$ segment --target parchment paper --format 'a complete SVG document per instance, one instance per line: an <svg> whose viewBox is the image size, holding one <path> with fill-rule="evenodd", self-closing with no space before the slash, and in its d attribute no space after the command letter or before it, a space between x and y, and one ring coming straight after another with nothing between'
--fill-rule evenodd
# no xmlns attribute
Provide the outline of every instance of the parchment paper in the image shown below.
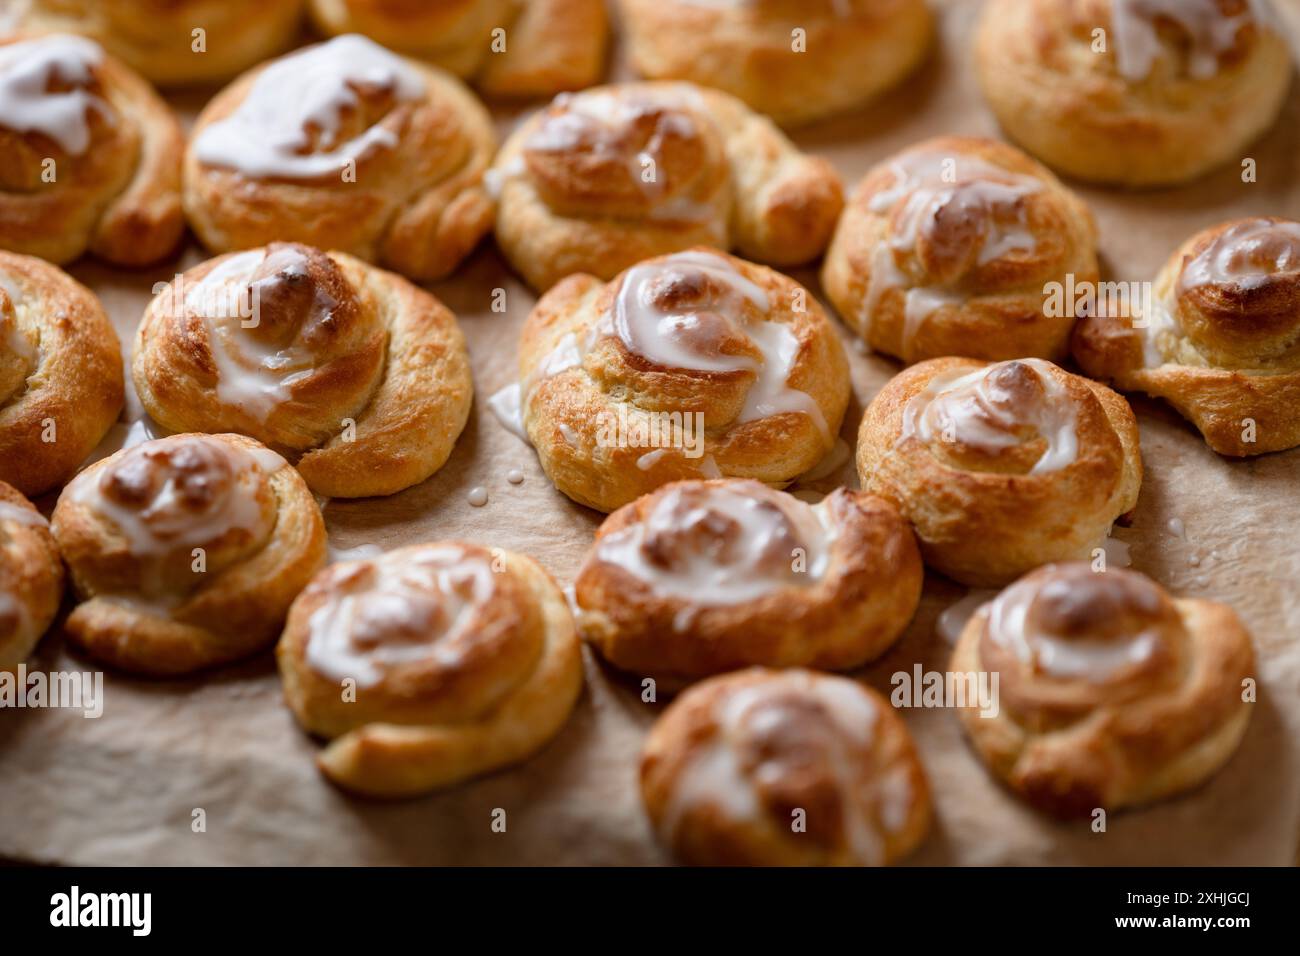
<svg viewBox="0 0 1300 956"><path fill-rule="evenodd" d="M301 732L284 706L271 654L184 681L153 682L107 673L102 719L66 710L10 710L0 714L0 857L82 864L655 864L669 861L655 845L640 808L635 770L642 737L663 704L652 705L586 654L587 687L573 717L554 742L525 765L425 798L385 804L348 797L325 782L312 765L318 745ZM1260 698L1243 745L1225 769L1197 792L1150 809L1112 814L1106 833L1047 820L1006 794L967 747L952 711L904 710L934 788L937 824L912 862L920 864L1287 864L1295 861L1300 820L1300 527L1300 449L1241 462L1217 457L1176 414L1159 404L1136 397L1146 474L1133 526L1117 534L1131 545L1132 563L1178 593L1228 601L1255 634ZM494 421L485 399L513 378L517 330L535 299L505 266L488 241L452 279L432 288L458 315L469 341L477 390L474 413L448 464L428 482L389 498L329 504L325 513L333 546L397 545L454 536L528 552L567 584L602 517L570 502L549 486L531 450ZM1097 216L1108 279L1150 279L1177 243L1197 229L1239 214L1300 215L1300 100L1294 88L1285 114L1266 138L1247 152L1258 161L1258 182L1246 185L1231 166L1186 188L1133 194L1079 187ZM874 163L914 141L944 133L998 135L969 70L968 42L977 2L946 2L942 42L927 66L874 108L797 134L799 145L830 157L851 185ZM949 646L933 629L937 615L966 592L933 574L911 629L887 656L857 676L887 695L896 670L945 670ZM128 350L151 286L202 259L193 247L176 261L135 274L84 261L71 271L103 296ZM852 446L863 407L898 366L850 348L855 394L842 434ZM84 671L95 665L69 652L56 632L38 648L33 668ZM1300 36L1300 13L1294 0L1280 0L1295 36ZM490 491L486 507L470 507L466 493L479 484ZM488 310L493 288L507 289L507 314ZM189 116L205 97L190 94L173 100ZM506 810L506 832L491 828L496 809ZM794 273L820 295L813 269ZM191 829L196 809L205 811L206 832ZM521 486L505 480L511 467L524 471ZM500 112L503 132L521 111ZM1186 527L1182 537L1170 530L1175 517Z"/></svg>

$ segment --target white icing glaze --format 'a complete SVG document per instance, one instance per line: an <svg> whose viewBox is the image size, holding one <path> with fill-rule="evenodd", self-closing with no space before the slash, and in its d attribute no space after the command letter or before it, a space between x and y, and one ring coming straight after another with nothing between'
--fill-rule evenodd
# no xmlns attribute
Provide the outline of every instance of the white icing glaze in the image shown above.
<svg viewBox="0 0 1300 956"><path fill-rule="evenodd" d="M522 388L520 383L516 382L508 385L494 393L488 398L488 407L502 426L525 442L530 442L522 421Z"/></svg>
<svg viewBox="0 0 1300 956"><path fill-rule="evenodd" d="M1022 359L988 366L974 371L952 370L937 375L905 406L900 441L913 436L926 444L943 439L993 452L1021 444L1015 429L1023 425L1033 426L1048 445L1029 473L1034 475L1060 470L1076 461L1078 446L1076 414L1049 362L1037 359ZM1043 391L1030 396L1026 407L1017 407L1016 397L999 385L998 376L1014 364L1031 369L1041 383Z"/></svg>
<svg viewBox="0 0 1300 956"><path fill-rule="evenodd" d="M339 174L347 165L364 159L377 149L394 147L399 140L396 131L379 123L351 139L339 141L344 117L362 104L357 90L378 89L388 92L398 102L423 98L427 89L421 74L396 55L364 37L350 33L271 62L258 76L245 98L230 115L204 128L194 142L195 156L204 164L234 169L247 176L306 179Z"/></svg>
<svg viewBox="0 0 1300 956"><path fill-rule="evenodd" d="M1278 275L1300 275L1300 222L1255 218L1241 221L1222 231L1204 249L1185 263L1177 284L1179 291L1185 291L1208 285L1229 284L1252 290L1262 287Z"/></svg>
<svg viewBox="0 0 1300 956"><path fill-rule="evenodd" d="M489 497L487 489L482 486L475 486L468 492L467 499L470 505L476 507L481 507L487 504Z"/></svg>
<svg viewBox="0 0 1300 956"><path fill-rule="evenodd" d="M70 35L52 34L0 47L0 125L20 133L38 133L51 139L66 153L76 156L84 154L90 145L91 134L89 118L93 112L112 125L117 119L107 101L89 91L94 82L94 71L102 62L103 50L90 39Z"/></svg>
<svg viewBox="0 0 1300 956"><path fill-rule="evenodd" d="M1195 79L1211 78L1220 71L1220 56L1232 50L1242 29L1252 24L1264 27L1272 23L1271 14L1263 0L1248 0L1242 11L1230 15L1223 12L1217 0L1111 0L1115 55L1119 74L1132 83L1150 77L1155 61L1166 51L1161 36L1161 26L1176 26L1187 40L1187 73Z"/></svg>
<svg viewBox="0 0 1300 956"><path fill-rule="evenodd" d="M49 524L46 518L38 512L9 502L0 501L0 523L11 522L20 525L34 527L44 527L48 528Z"/></svg>
<svg viewBox="0 0 1300 956"><path fill-rule="evenodd" d="M936 620L936 631L944 641L951 645L955 645L969 622L998 593L991 590L975 589L943 610Z"/></svg>

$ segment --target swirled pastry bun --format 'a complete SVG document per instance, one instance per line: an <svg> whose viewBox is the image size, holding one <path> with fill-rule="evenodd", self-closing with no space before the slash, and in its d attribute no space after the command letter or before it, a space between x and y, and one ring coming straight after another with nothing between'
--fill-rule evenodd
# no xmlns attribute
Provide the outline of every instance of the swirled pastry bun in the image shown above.
<svg viewBox="0 0 1300 956"><path fill-rule="evenodd" d="M633 67L649 79L689 81L728 92L783 125L796 125L860 106L910 73L929 51L934 21L924 0L657 0L619 0Z"/></svg>
<svg viewBox="0 0 1300 956"><path fill-rule="evenodd" d="M330 740L317 762L331 781L353 791L375 796L408 796L448 786L518 762L537 752L560 731L580 693L583 678L580 646L565 596L543 569L525 555L459 542L441 542L404 547L373 559L332 565L320 574L295 602L277 652L287 703L305 730Z"/></svg>
<svg viewBox="0 0 1300 956"><path fill-rule="evenodd" d="M110 320L96 296L57 267L36 258L0 251L0 478L28 496L50 491L72 476L116 420L124 402L123 366L118 340Z"/></svg>
<svg viewBox="0 0 1300 956"><path fill-rule="evenodd" d="M827 295L845 321L873 349L910 362L942 356L966 356L991 360L1037 357L1060 360L1067 354L1074 317L1069 309L1049 309L1048 289L1054 284L1094 285L1099 278L1095 226L1087 206L1041 165L1013 147L979 138L941 137L912 146L869 172L852 196L828 250L822 276Z"/></svg>
<svg viewBox="0 0 1300 956"><path fill-rule="evenodd" d="M978 704L959 711L971 741L988 766L1018 794L1040 809L1063 816L1086 815L1096 808L1111 810L1152 802L1196 787L1221 767L1235 751L1250 718L1251 705L1243 699L1243 682L1255 674L1250 636L1232 609L1214 601L1174 598L1149 578L1126 569L1094 573L1086 563L1043 566L1006 589L968 622L955 649L949 670L956 673L999 673L998 713L982 716Z"/></svg>
<svg viewBox="0 0 1300 956"><path fill-rule="evenodd" d="M386 496L422 481L444 464L467 420L473 392L467 353L455 316L432 295L396 275L375 268L351 256L286 242L202 262L181 276L151 302L138 329L131 373L142 404L154 420L171 431L236 432L248 435L291 457L313 491L331 497Z"/></svg>
<svg viewBox="0 0 1300 956"><path fill-rule="evenodd" d="M64 624L69 638L95 659L130 672L152 676L180 675L240 659L272 644L294 598L326 560L326 537L319 506L301 478L279 455L243 436L185 434L154 440L125 449L88 467L62 492L52 518L53 533L67 563L79 602Z"/></svg>
<svg viewBox="0 0 1300 956"><path fill-rule="evenodd" d="M488 181L500 192L495 233L500 248L517 271L534 287L543 291L569 274L585 272L607 280L640 260L700 245L736 250L743 256L775 265L798 265L822 253L843 205L839 174L826 160L801 154L771 123L725 93L681 83L622 83L561 96L515 129L496 159Z"/></svg>
<svg viewBox="0 0 1300 956"><path fill-rule="evenodd" d="M85 37L60 34L0 39L0 247L64 264L89 251L117 265L147 265L174 251L184 231L180 197L180 155L184 143L181 128L167 106L144 80Z"/></svg>
<svg viewBox="0 0 1300 956"><path fill-rule="evenodd" d="M1182 183L1234 159L1277 119L1291 81L1292 55L1268 0L992 0L985 5L975 45L977 74L989 103L1008 136L1056 169L1085 180L1135 187Z"/></svg>
<svg viewBox="0 0 1300 956"><path fill-rule="evenodd" d="M586 87L598 82L603 71L608 34L608 18L603 0L369 0L310 0L310 12L318 28L329 34L361 33L405 55L422 58L476 85L485 95L501 97L538 97Z"/></svg>
<svg viewBox="0 0 1300 956"><path fill-rule="evenodd" d="M745 477L779 487L814 467L833 447L850 395L848 367L838 336L818 304L801 286L782 274L710 249L696 249L639 263L608 284L588 274L571 276L542 297L525 323L520 342L520 381L516 388L523 430L536 448L544 470L560 491L582 504L607 513L668 482L688 478Z"/></svg>
<svg viewBox="0 0 1300 956"><path fill-rule="evenodd" d="M867 409L860 430L856 461L863 489L893 501L914 526L927 564L957 581L976 587L999 586L1046 562L1086 558L1100 546L1115 520L1135 508L1142 476L1137 425L1127 401L1109 389L1037 358L989 364L970 359L942 358L913 365L886 384Z"/></svg>
<svg viewBox="0 0 1300 956"><path fill-rule="evenodd" d="M436 68L395 55L361 36L348 35L294 52L244 74L216 96L198 117L184 162L184 203L191 226L210 251L223 252L284 240L341 250L417 279L437 279L450 273L491 227L493 205L481 182L497 143L488 112L460 82Z"/></svg>
<svg viewBox="0 0 1300 956"><path fill-rule="evenodd" d="M1195 234L1176 251L1156 278L1150 303L1135 302L1129 312L1102 301L1076 328L1073 351L1080 365L1093 377L1111 381L1120 389L1140 391L1167 400L1202 432L1210 448L1223 455L1248 456L1300 446L1300 222L1272 217L1255 217L1226 222Z"/></svg>
<svg viewBox="0 0 1300 956"><path fill-rule="evenodd" d="M647 812L659 838L683 862L696 865L877 866L890 864L911 852L924 838L931 816L928 784L906 725L879 694L849 679L803 670L776 671L756 667L709 679L690 688L671 704L651 730L641 758L641 790Z"/></svg>
<svg viewBox="0 0 1300 956"><path fill-rule="evenodd" d="M29 8L22 22L25 28L38 32L64 31L82 34L95 40L150 81L165 87L222 81L286 48L296 34L301 20L303 0L26 0Z"/></svg>
<svg viewBox="0 0 1300 956"><path fill-rule="evenodd" d="M23 495L10 485L0 481L0 672L11 671L28 657L52 622L59 608L63 592L64 573L57 546L45 518Z"/></svg>
<svg viewBox="0 0 1300 956"><path fill-rule="evenodd" d="M672 687L693 679L754 664L848 670L879 657L900 637L916 609L922 585L922 564L913 534L891 503L841 487L815 506L749 479L674 482L618 510L605 521L575 582L574 601L580 633L615 667Z"/></svg>

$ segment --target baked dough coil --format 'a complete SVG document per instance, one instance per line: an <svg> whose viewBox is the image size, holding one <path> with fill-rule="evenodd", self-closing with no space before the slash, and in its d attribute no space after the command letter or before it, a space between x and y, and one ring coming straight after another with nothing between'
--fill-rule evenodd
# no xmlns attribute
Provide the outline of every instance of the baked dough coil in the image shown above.
<svg viewBox="0 0 1300 956"><path fill-rule="evenodd" d="M1148 187L1185 182L1242 156L1242 151L1277 119L1291 81L1292 57L1270 0L992 0L984 7L975 45L977 74L991 108L1009 137L1056 169L1084 180L1134 187Z"/></svg>
<svg viewBox="0 0 1300 956"><path fill-rule="evenodd" d="M603 72L609 30L608 17L603 0L358 0L311 0L309 9L316 26L327 34L359 33L404 54L425 59L473 84L486 95L496 97L538 97L586 87L598 82Z"/></svg>
<svg viewBox="0 0 1300 956"><path fill-rule="evenodd" d="M1073 310L1050 308L1053 283L1064 289L1094 285L1099 278L1094 221L1085 204L1044 167L1013 147L979 138L939 137L908 148L870 171L852 195L828 251L821 278L828 297L844 320L873 349L910 362L945 356L966 356L991 360L1032 357L1062 360L1068 352Z"/></svg>
<svg viewBox="0 0 1300 956"><path fill-rule="evenodd" d="M893 501L915 528L926 564L963 584L980 587L1001 586L1040 565L1055 561L1086 558L1103 542L1114 521L1135 508L1142 476L1137 425L1127 401L1109 389L1037 358L990 364L971 359L943 358L914 365L887 383L868 407L860 429L856 461L863 489Z"/></svg>
<svg viewBox="0 0 1300 956"><path fill-rule="evenodd" d="M223 252L285 240L344 251L417 279L437 279L452 272L491 227L493 205L481 182L497 143L487 110L459 81L436 68L395 55L361 36L348 35L294 52L244 74L212 99L197 121L184 161L184 204L191 226L210 251Z"/></svg>
<svg viewBox="0 0 1300 956"><path fill-rule="evenodd" d="M147 265L173 252L184 231L180 197L180 157L184 142L181 128L167 106L143 79L84 37L60 34L0 39L0 247L64 264L89 252L120 266Z"/></svg>
<svg viewBox="0 0 1300 956"><path fill-rule="evenodd" d="M837 333L813 297L785 275L713 250L696 249L639 263L608 284L588 274L571 276L542 297L525 323L520 342L520 383L516 386L522 425L548 476L562 493L596 510L609 512L670 481L692 478L746 477L779 487L812 468L832 450L851 392L847 364Z"/></svg>
<svg viewBox="0 0 1300 956"><path fill-rule="evenodd" d="M925 0L705 0L619 0L632 65L640 74L655 80L685 80L728 92L785 126L798 125L861 106L914 70L930 49L934 23Z"/></svg>
<svg viewBox="0 0 1300 956"><path fill-rule="evenodd" d="M639 677L652 677L664 690L678 687L690 680L750 665L850 670L879 657L898 640L915 612L922 586L922 563L913 533L891 503L841 487L816 506L752 480L678 481L615 511L602 525L575 582L574 603L580 633L615 667Z"/></svg>
<svg viewBox="0 0 1300 956"><path fill-rule="evenodd" d="M163 86L193 85L224 80L285 49L297 35L302 16L303 0L27 0L29 7L21 23L27 29L40 32L74 32L90 37L153 83Z"/></svg>
<svg viewBox="0 0 1300 956"><path fill-rule="evenodd" d="M52 518L52 530L67 563L78 601L63 627L72 642L97 660L132 673L160 677L182 675L242 658L273 644L293 599L326 561L326 535L319 507L300 476L280 456L244 436L183 434L149 441L121 451L88 467L62 492Z"/></svg>
<svg viewBox="0 0 1300 956"><path fill-rule="evenodd" d="M332 565L316 578L295 602L277 652L287 703L307 732L330 739L317 761L321 771L332 781L354 792L383 797L409 796L458 783L520 761L534 754L556 735L570 714L583 684L580 646L565 596L543 569L525 555L459 542L440 542L400 548L377 558Z"/></svg>
<svg viewBox="0 0 1300 956"><path fill-rule="evenodd" d="M51 624L60 606L64 583L64 572L58 549L45 518L23 495L10 485L0 481L0 672L12 671L29 656Z"/></svg>
<svg viewBox="0 0 1300 956"><path fill-rule="evenodd" d="M515 269L535 288L544 290L571 273L586 272L607 280L640 260L700 245L736 250L743 256L776 265L798 265L819 256L825 247L843 204L841 182L830 162L800 153L773 124L727 94L683 83L621 83L564 95L520 125L503 146L490 173L490 184L499 192L496 241Z"/></svg>
<svg viewBox="0 0 1300 956"><path fill-rule="evenodd" d="M57 487L73 475L117 419L124 402L123 364L118 340L110 320L96 296L57 267L37 258L0 251L0 479L26 495L37 495Z"/></svg>
<svg viewBox="0 0 1300 956"><path fill-rule="evenodd" d="M680 695L653 726L643 751L640 776L643 801L658 837L680 860L692 865L875 866L890 864L912 851L924 838L931 816L928 784L905 723L879 694L849 679L803 670L775 671L757 667L705 680Z"/></svg>
<svg viewBox="0 0 1300 956"><path fill-rule="evenodd" d="M1080 322L1074 337L1074 355L1089 375L1114 383L1119 389L1140 391L1166 400L1199 429L1214 452L1232 456L1249 456L1300 446L1300 222L1272 217L1253 217L1223 223L1194 234L1172 256L1155 279L1150 302L1134 301L1128 311L1104 301Z"/></svg>
<svg viewBox="0 0 1300 956"><path fill-rule="evenodd" d="M1214 601L1174 598L1149 578L1128 570L1092 571L1088 564L1075 563L1042 567L1006 589L966 624L948 670L959 673L998 673L998 712L982 716L978 703L959 710L965 729L983 760L1011 789L1038 808L1062 816L1084 816L1099 808L1111 811L1158 800L1197 787L1229 759L1246 730L1252 706L1243 699L1243 683L1254 674L1254 657L1249 635L1232 609Z"/></svg>
<svg viewBox="0 0 1300 956"><path fill-rule="evenodd" d="M248 435L292 458L313 492L332 497L387 495L421 482L444 464L467 420L473 392L468 357L455 316L433 296L405 280L340 252L327 253L298 244L278 244L219 257L185 272L149 304L138 330L131 372L142 404L155 421L171 431L236 432Z"/></svg>

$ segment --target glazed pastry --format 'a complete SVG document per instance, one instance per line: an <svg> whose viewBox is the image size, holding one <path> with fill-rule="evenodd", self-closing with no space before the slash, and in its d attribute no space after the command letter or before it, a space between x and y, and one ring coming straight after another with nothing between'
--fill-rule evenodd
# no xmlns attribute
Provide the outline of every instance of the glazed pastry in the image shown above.
<svg viewBox="0 0 1300 956"><path fill-rule="evenodd" d="M21 24L35 32L66 31L89 36L153 83L169 86L222 81L286 48L297 34L302 12L302 0L28 0L29 8Z"/></svg>
<svg viewBox="0 0 1300 956"><path fill-rule="evenodd" d="M928 784L906 725L881 696L855 681L805 670L775 671L757 667L709 679L689 689L669 707L650 732L641 760L641 790L646 809L657 834L681 861L696 865L889 865L912 851L925 836L931 815Z"/></svg>
<svg viewBox="0 0 1300 956"><path fill-rule="evenodd" d="M1095 285L1098 279L1095 224L1087 207L1046 169L1013 147L978 138L940 137L909 148L868 173L851 198L830 245L823 271L823 287L842 317L872 348L909 362L944 356L965 356L990 360L1037 357L1060 360L1067 354L1074 315L1069 309L1050 310L1047 293L1052 284Z"/></svg>
<svg viewBox="0 0 1300 956"><path fill-rule="evenodd" d="M118 340L110 320L96 296L57 267L37 258L0 251L0 479L27 495L37 495L61 485L78 469L116 420L124 402L123 366Z"/></svg>
<svg viewBox="0 0 1300 956"><path fill-rule="evenodd" d="M586 274L571 276L542 297L525 323L520 342L520 382L492 399L506 421L514 420L537 450L544 470L560 491L588 507L609 512L670 481L691 478L747 477L780 487L817 465L833 448L850 393L848 367L839 338L814 298L787 276L713 250L696 249L639 263L608 284Z"/></svg>
<svg viewBox="0 0 1300 956"><path fill-rule="evenodd" d="M328 779L350 790L374 796L408 796L451 785L518 762L537 752L559 732L579 696L583 678L579 642L564 595L541 567L524 555L457 542L442 542L405 547L373 559L334 564L320 574L295 602L277 652L287 703L307 731L330 740L317 762Z"/></svg>
<svg viewBox="0 0 1300 956"><path fill-rule="evenodd" d="M797 265L822 253L843 205L840 179L828 161L802 154L769 122L729 95L683 83L627 83L563 95L519 126L502 148L489 175L489 184L499 195L495 237L504 254L531 285L543 291L571 273L585 272L607 280L640 260L700 245L736 250L743 256L776 265Z"/></svg>
<svg viewBox="0 0 1300 956"><path fill-rule="evenodd" d="M1291 54L1269 0L991 0L985 6L976 41L976 67L986 98L1007 134L1039 158L1063 172L1090 181L1138 187L1184 182L1241 157L1242 150L1273 124L1285 100L1292 73Z"/></svg>
<svg viewBox="0 0 1300 956"><path fill-rule="evenodd" d="M1254 657L1249 634L1230 607L1213 601L1174 598L1146 576L1125 569L1096 573L1085 563L1041 567L1006 589L968 622L953 653L951 673L999 673L998 713L982 715L978 703L959 710L968 735L983 759L1014 791L1039 808L1061 816L1077 816L1155 801L1194 788L1220 768L1234 752L1249 722L1251 705L1243 700L1243 682L1254 674Z"/></svg>
<svg viewBox="0 0 1300 956"><path fill-rule="evenodd" d="M143 406L155 422L172 431L236 432L250 436L293 458L312 491L325 496L349 498L391 494L425 480L444 464L467 420L473 393L468 357L455 316L433 296L405 280L342 253L327 253L298 244L278 244L216 258L187 271L151 302L139 327L131 372Z"/></svg>
<svg viewBox="0 0 1300 956"><path fill-rule="evenodd" d="M349 35L297 51L242 75L209 103L198 119L184 162L184 203L191 226L209 249L220 253L286 239L343 251L417 279L437 279L450 273L490 228L494 205L481 184L497 141L486 109L457 80L435 68L397 56L361 36Z"/></svg>
<svg viewBox="0 0 1300 956"><path fill-rule="evenodd" d="M302 479L280 456L245 436L186 434L154 440L127 448L88 467L62 492L52 518L53 533L67 563L79 602L63 627L72 641L97 660L132 673L160 677L186 674L247 656L273 643L293 599L326 560L326 536L320 509Z"/></svg>
<svg viewBox="0 0 1300 956"><path fill-rule="evenodd" d="M803 123L862 105L913 71L929 50L934 25L925 0L719 0L619 0L631 58L636 71L652 79L685 80L728 92L785 126Z"/></svg>
<svg viewBox="0 0 1300 956"><path fill-rule="evenodd" d="M159 260L177 248L183 228L180 197L180 158L184 136L168 107L145 81L85 37L58 34L0 40L0 247L64 264L89 251L117 265L140 266Z"/></svg>
<svg viewBox="0 0 1300 956"><path fill-rule="evenodd" d="M690 680L754 664L850 670L882 655L901 635L916 609L922 585L922 564L913 533L892 505L878 498L841 488L814 506L755 481L736 480L674 482L618 510L604 522L575 582L574 604L580 632L613 666L671 689Z"/></svg>
<svg viewBox="0 0 1300 956"><path fill-rule="evenodd" d="M0 482L0 672L11 671L28 657L49 627L59 608L63 591L63 568L57 547L46 520L26 498L10 485Z"/></svg>
<svg viewBox="0 0 1300 956"><path fill-rule="evenodd" d="M603 72L609 20L602 0L367 0L310 0L310 10L317 27L327 34L361 33L398 52L427 60L460 77L474 82L483 93L493 96L537 97L596 84Z"/></svg>
<svg viewBox="0 0 1300 956"><path fill-rule="evenodd" d="M1223 455L1248 456L1300 446L1300 230L1300 222L1270 217L1254 217L1227 222L1195 234L1172 256L1155 280L1150 303L1135 302L1127 317L1113 303L1097 302L1092 314L1081 321L1074 335L1074 356L1089 375L1113 382L1119 389L1140 391L1165 399L1196 425L1211 448Z"/></svg>
<svg viewBox="0 0 1300 956"><path fill-rule="evenodd" d="M957 581L975 587L999 586L1044 563L1087 557L1102 544L1114 521L1135 508L1142 476L1138 429L1128 402L1109 389L1037 358L988 364L972 359L942 358L914 365L887 383L867 409L860 430L856 461L863 489L893 501L914 526L926 564Z"/></svg>

